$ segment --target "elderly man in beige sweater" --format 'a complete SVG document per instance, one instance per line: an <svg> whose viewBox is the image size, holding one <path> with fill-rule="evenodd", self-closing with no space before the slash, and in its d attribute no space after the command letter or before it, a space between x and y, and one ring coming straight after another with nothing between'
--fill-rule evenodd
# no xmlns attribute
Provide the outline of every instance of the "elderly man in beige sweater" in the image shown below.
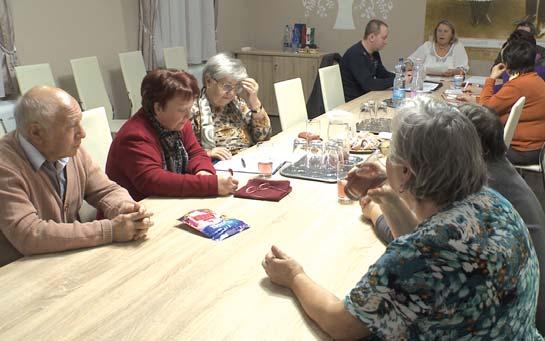
<svg viewBox="0 0 545 341"><path fill-rule="evenodd" d="M126 190L111 181L80 145L86 133L81 125L82 113L76 100L61 89L42 86L29 90L18 102L15 111L17 129L3 137L0 142L0 267L22 256L81 248L111 243L142 239L151 225L150 213L140 204L133 201ZM105 218L86 223L79 222L78 213L84 199L104 214Z"/></svg>

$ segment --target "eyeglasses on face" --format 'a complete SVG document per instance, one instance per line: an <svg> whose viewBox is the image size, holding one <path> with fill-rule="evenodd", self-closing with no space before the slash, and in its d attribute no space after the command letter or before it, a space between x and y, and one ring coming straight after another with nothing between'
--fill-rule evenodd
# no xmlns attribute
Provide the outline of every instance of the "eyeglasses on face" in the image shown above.
<svg viewBox="0 0 545 341"><path fill-rule="evenodd" d="M236 91L236 93L239 93L243 90L242 85L240 82L234 83L236 84L228 83L223 83L213 78L212 78L225 93L229 93L233 91Z"/></svg>

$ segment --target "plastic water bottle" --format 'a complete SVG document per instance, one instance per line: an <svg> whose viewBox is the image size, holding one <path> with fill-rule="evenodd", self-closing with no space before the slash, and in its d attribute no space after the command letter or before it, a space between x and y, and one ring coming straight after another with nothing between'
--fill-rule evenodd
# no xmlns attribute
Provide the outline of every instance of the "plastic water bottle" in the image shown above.
<svg viewBox="0 0 545 341"><path fill-rule="evenodd" d="M400 58L398 63L395 67L395 76L393 86L393 91L392 100L394 108L396 108L400 106L405 97L405 65L402 58Z"/></svg>
<svg viewBox="0 0 545 341"><path fill-rule="evenodd" d="M424 62L422 59L418 58L414 61L413 74L413 76L411 86L411 93L413 97L417 96L421 94L423 90L425 74Z"/></svg>
<svg viewBox="0 0 545 341"><path fill-rule="evenodd" d="M283 37L282 50L284 52L289 52L291 49L291 30L290 25L285 25L285 29Z"/></svg>

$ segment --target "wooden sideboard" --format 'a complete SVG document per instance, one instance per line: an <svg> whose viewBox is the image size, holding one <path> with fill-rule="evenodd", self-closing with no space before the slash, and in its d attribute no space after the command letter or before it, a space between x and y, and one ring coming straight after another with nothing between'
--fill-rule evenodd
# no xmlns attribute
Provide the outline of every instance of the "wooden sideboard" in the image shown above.
<svg viewBox="0 0 545 341"><path fill-rule="evenodd" d="M311 54L303 54L270 50L251 50L249 51L236 51L236 56L243 62L247 69L249 77L256 79L260 86L259 95L261 102L270 115L278 115L278 110L276 102L273 84L277 82L300 77L302 81L305 100L309 97L313 88L314 84L322 58L326 53Z"/></svg>

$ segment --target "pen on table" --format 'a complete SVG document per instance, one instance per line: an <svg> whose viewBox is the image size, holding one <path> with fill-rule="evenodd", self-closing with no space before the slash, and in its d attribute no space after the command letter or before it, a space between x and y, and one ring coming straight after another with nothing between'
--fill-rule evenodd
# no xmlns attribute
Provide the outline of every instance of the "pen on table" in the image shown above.
<svg viewBox="0 0 545 341"><path fill-rule="evenodd" d="M243 168L246 168L246 163L244 159L242 158L241 157L241 161Z"/></svg>

